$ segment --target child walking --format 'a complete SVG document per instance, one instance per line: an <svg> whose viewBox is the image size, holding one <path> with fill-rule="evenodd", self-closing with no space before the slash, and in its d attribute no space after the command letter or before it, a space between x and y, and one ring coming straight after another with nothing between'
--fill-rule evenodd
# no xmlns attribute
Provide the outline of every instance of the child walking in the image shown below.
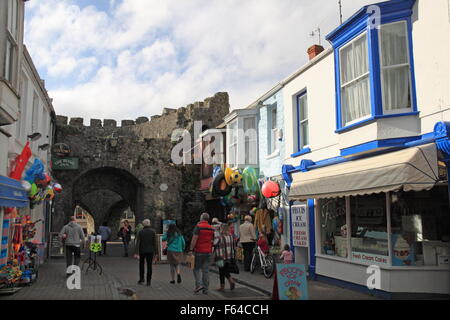
<svg viewBox="0 0 450 320"><path fill-rule="evenodd" d="M290 247L287 243L284 247L284 251L282 253L280 257L280 259L283 259L285 265L286 264L293 264L293 254L291 250L290 251Z"/></svg>

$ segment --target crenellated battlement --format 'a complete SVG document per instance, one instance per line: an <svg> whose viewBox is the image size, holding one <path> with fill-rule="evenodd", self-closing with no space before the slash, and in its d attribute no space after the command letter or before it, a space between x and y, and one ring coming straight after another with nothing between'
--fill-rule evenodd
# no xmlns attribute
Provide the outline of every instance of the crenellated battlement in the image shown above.
<svg viewBox="0 0 450 320"><path fill-rule="evenodd" d="M120 120L120 127L115 119L90 119L89 126L84 123L85 118L77 117L73 117L69 119L67 116L58 115L56 122L58 126L90 127L95 128L117 128L134 126L151 125L154 123L157 125L176 118L179 123L180 118L191 119L199 117L210 117L216 115L222 117L227 114L229 110L228 93L224 92L218 92L212 97L206 98L203 102L199 101L189 104L185 107L175 108L163 108L161 115L154 115L149 117L141 116L134 120L128 119Z"/></svg>

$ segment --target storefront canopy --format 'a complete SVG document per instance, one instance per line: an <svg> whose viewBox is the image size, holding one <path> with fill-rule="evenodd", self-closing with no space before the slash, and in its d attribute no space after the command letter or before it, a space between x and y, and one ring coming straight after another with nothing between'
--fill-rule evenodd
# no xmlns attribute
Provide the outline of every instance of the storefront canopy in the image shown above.
<svg viewBox="0 0 450 320"><path fill-rule="evenodd" d="M318 199L360 195L393 191L401 189L405 191L418 191L431 189L438 180L438 170L436 145L432 143L385 154L325 167L305 172L292 173L292 183L289 195L291 199L303 200L313 198Z"/></svg>
<svg viewBox="0 0 450 320"><path fill-rule="evenodd" d="M28 196L26 191L22 186L20 181L3 176L0 176L0 207L15 207L20 208L28 206Z"/></svg>

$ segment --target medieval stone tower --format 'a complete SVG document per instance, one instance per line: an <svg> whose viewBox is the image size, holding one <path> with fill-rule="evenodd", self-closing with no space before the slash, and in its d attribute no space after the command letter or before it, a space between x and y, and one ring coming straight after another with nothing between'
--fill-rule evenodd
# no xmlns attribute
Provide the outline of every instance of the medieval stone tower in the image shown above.
<svg viewBox="0 0 450 320"><path fill-rule="evenodd" d="M105 221L116 230L122 214L128 207L134 212L137 222L149 217L157 231L162 219L176 219L181 222L184 203L198 187L200 170L197 165L176 165L171 160L171 151L176 143L171 138L175 129L185 129L189 131L194 141L194 121L202 121L202 129L213 128L221 123L225 115L229 113L229 101L227 93L216 93L214 96L178 109L164 109L161 115L152 116L150 120L144 116L135 120L122 120L120 128L114 120L106 120L91 119L89 126L85 126L82 118L57 117L55 143L63 143L69 146L71 158L78 159L78 168L73 170L53 170L54 177L63 187L63 192L55 198L55 207L52 217L52 231L58 231L67 221L69 216L73 215L75 207L79 205L91 213L97 226Z"/></svg>

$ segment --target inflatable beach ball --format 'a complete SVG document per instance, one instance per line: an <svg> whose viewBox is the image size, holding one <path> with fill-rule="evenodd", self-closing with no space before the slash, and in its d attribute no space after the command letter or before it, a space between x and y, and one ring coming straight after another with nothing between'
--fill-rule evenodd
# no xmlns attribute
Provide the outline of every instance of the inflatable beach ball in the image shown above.
<svg viewBox="0 0 450 320"><path fill-rule="evenodd" d="M234 170L231 176L232 183L235 184L241 184L242 180L242 175L238 170Z"/></svg>
<svg viewBox="0 0 450 320"><path fill-rule="evenodd" d="M277 182L276 182L269 180L264 183L261 189L261 192L265 198L271 198L279 196L281 192L280 188Z"/></svg>

